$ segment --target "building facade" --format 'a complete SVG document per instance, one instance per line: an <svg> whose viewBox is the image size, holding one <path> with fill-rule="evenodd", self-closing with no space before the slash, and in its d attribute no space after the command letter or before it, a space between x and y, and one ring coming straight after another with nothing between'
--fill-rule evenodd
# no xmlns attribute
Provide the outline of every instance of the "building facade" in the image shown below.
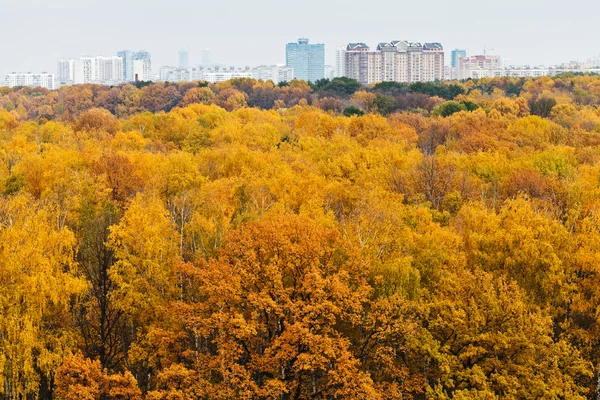
<svg viewBox="0 0 600 400"><path fill-rule="evenodd" d="M337 47L336 52L335 77L343 77L345 74L346 52L346 46Z"/></svg>
<svg viewBox="0 0 600 400"><path fill-rule="evenodd" d="M458 68L459 66L459 62L461 58L465 58L467 55L466 50L454 49L451 53L451 61L450 66L453 68Z"/></svg>
<svg viewBox="0 0 600 400"><path fill-rule="evenodd" d="M478 55L473 56L464 57L459 60L458 75L458 79L468 79L478 77L483 73L477 71L492 70L501 70L501 56Z"/></svg>
<svg viewBox="0 0 600 400"><path fill-rule="evenodd" d="M59 59L57 62L57 70L56 79L59 85L69 85L73 84L74 80L74 76L75 60L73 59Z"/></svg>
<svg viewBox="0 0 600 400"><path fill-rule="evenodd" d="M124 80L128 82L133 81L133 70L134 52L129 50L124 50L117 53L117 56L123 59L123 71Z"/></svg>
<svg viewBox="0 0 600 400"><path fill-rule="evenodd" d="M371 51L370 47L364 43L351 43L346 47L345 56L344 76L357 80L362 84L368 85L386 81L405 82L405 83L435 81L444 79L444 53L443 46L439 43L413 43L405 41L380 42L375 51Z"/></svg>
<svg viewBox="0 0 600 400"><path fill-rule="evenodd" d="M271 80L273 83L278 84L282 82L288 82L294 79L294 72L293 68L288 67L279 65L269 66L263 65L252 69L251 71L253 79L267 81Z"/></svg>
<svg viewBox="0 0 600 400"><path fill-rule="evenodd" d="M123 58L117 56L107 57L97 56L95 57L82 57L74 61L74 66L73 83L78 84L96 84L117 85L125 82L124 77Z"/></svg>
<svg viewBox="0 0 600 400"><path fill-rule="evenodd" d="M336 67L331 65L325 65L325 67L324 78L327 79L331 80L337 77L336 72Z"/></svg>
<svg viewBox="0 0 600 400"><path fill-rule="evenodd" d="M559 66L550 68L544 67L513 67L490 69L474 69L467 71L470 73L463 79L503 78L501 77L516 78L536 78L544 76L556 76L565 73L573 73L600 74L600 68L563 67Z"/></svg>
<svg viewBox="0 0 600 400"><path fill-rule="evenodd" d="M324 44L309 44L309 39L302 38L296 43L288 43L286 46L286 67L294 69L294 75L296 79L314 82L324 78L325 70L325 53Z"/></svg>
<svg viewBox="0 0 600 400"><path fill-rule="evenodd" d="M36 87L42 87L51 90L55 90L55 75L44 72L39 74L29 73L11 73L5 75L4 85L10 88L23 86L35 88Z"/></svg>
<svg viewBox="0 0 600 400"><path fill-rule="evenodd" d="M132 63L133 70L132 72L133 78L132 82L152 81L151 61L150 59L135 59Z"/></svg>
<svg viewBox="0 0 600 400"><path fill-rule="evenodd" d="M183 82L206 81L212 83L224 82L225 81L237 78L255 78L254 71L248 67L244 68L236 68L232 67L226 68L217 67L213 68L196 67L188 68L183 68L168 66L163 66L160 70L160 81L177 82Z"/></svg>
<svg viewBox="0 0 600 400"><path fill-rule="evenodd" d="M212 65L211 52L209 48L205 48L207 49L202 50L202 66L209 67Z"/></svg>
<svg viewBox="0 0 600 400"><path fill-rule="evenodd" d="M117 53L117 56L123 58L123 79L128 82L132 82L136 81L135 71L137 71L138 75L138 80L149 80L151 73L151 57L150 53L144 50L136 52L128 50L124 50ZM137 61L142 61L141 63Z"/></svg>
<svg viewBox="0 0 600 400"><path fill-rule="evenodd" d="M185 69L189 68L189 55L188 51L184 50L180 50L179 53L179 68L183 68Z"/></svg>

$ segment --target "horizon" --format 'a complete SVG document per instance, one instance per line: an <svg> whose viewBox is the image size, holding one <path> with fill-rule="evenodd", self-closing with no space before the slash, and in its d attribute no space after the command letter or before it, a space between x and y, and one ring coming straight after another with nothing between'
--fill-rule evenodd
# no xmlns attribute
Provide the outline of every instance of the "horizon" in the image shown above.
<svg viewBox="0 0 600 400"><path fill-rule="evenodd" d="M210 48L212 63L238 67L281 64L285 62L285 45L305 36L313 43L324 43L326 51L326 64L335 66L335 49L351 42L364 42L374 48L378 43L397 39L415 42L439 42L443 45L447 61L452 49L465 49L468 55L482 54L486 48L488 54L501 56L510 65L551 66L572 61L585 61L600 54L600 46L596 43L593 30L594 16L600 14L600 4L585 4L588 11L576 21L567 20L553 4L536 0L523 5L515 0L509 0L506 6L490 15L479 16L480 12L475 1L465 0L449 5L437 0L432 2L427 14L420 12L422 8L415 5L398 5L386 0L378 6L387 10L385 17L375 13L365 20L364 14L356 15L353 5L361 4L354 0L348 2L334 1L324 4L309 0L304 7L295 10L281 4L282 18L260 11L262 6L274 6L274 2L263 0L248 4L235 0L228 3L199 5L187 0L168 8L156 0L144 3L144 18L130 19L115 17L114 10L120 10L121 15L135 15L142 3L137 0L124 5L113 0L107 0L100 5L97 0L58 0L49 6L38 0L25 0L15 4L4 5L6 15L26 15L30 21L24 24L17 18L10 18L0 29L3 36L17 38L0 42L0 75L14 72L55 73L57 60L63 58L78 58L85 55L113 56L120 50L145 50L151 53L154 73L162 66L177 65L179 50L188 50L191 66L201 64L203 49ZM521 13L516 17L510 5L519 6ZM286 17L293 11L296 17L292 20ZM48 21L53 22L50 29L43 24ZM223 18L205 18L208 16L223 15ZM404 21L402 15L415 16ZM557 38L539 40L550 35ZM583 5L584 0L574 0Z"/></svg>

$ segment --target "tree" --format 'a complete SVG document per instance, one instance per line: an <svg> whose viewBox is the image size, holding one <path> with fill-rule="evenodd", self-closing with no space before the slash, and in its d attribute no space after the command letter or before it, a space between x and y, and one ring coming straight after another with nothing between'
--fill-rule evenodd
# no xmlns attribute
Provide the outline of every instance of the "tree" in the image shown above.
<svg viewBox="0 0 600 400"><path fill-rule="evenodd" d="M154 113L161 111L169 111L178 104L182 97L181 95L175 86L164 86L161 84L153 84L142 89L140 99L140 105L147 110Z"/></svg>
<svg viewBox="0 0 600 400"><path fill-rule="evenodd" d="M311 85L315 91L319 93L321 98L329 95L333 95L341 97L348 98L361 88L361 86L359 82L354 79L346 77L336 77L331 80L327 79L318 80L318 81Z"/></svg>
<svg viewBox="0 0 600 400"><path fill-rule="evenodd" d="M350 106L346 108L345 108L343 112L344 116L349 117L353 116L354 115L360 116L364 115L364 112L357 107L355 106Z"/></svg>
<svg viewBox="0 0 600 400"><path fill-rule="evenodd" d="M452 101L448 101L439 106L434 109L433 114L438 115L443 117L447 117L461 111L466 111L467 109L466 105L458 102Z"/></svg>
<svg viewBox="0 0 600 400"><path fill-rule="evenodd" d="M120 211L115 205L105 200L96 205L91 198L83 202L79 213L80 217L78 233L80 238L79 250L77 256L79 267L90 286L87 298L81 302L78 322L84 342L84 348L86 356L92 359L98 359L102 367L112 371L123 366L127 356L126 352L129 336L125 324L125 319L122 310L118 309L114 303L114 284L109 276L109 272L114 263L114 251L107 247L109 231L110 227L118 222Z"/></svg>
<svg viewBox="0 0 600 400"><path fill-rule="evenodd" d="M57 225L56 209L51 205L37 204L30 196L18 194L8 199L0 198L0 297L3 311L0 315L0 336L4 339L0 343L0 376L3 382L0 386L0 394L6 398L47 397L51 395L53 375L65 355L69 354L74 345L71 334L72 318L69 308L73 299L85 292L87 283L77 275L73 258L75 239L73 232L65 227Z"/></svg>
<svg viewBox="0 0 600 400"><path fill-rule="evenodd" d="M530 107L532 115L536 115L544 118L548 118L551 114L552 110L557 104L556 100L554 98L544 97L540 97L532 103Z"/></svg>
<svg viewBox="0 0 600 400"><path fill-rule="evenodd" d="M69 400L78 400L82 399L97 400L105 399L124 400L142 400L142 394L137 385L137 381L129 371L122 374L109 374L106 370L102 370L99 362L85 358L80 354L76 354L65 358L56 375L56 394L59 398Z"/></svg>
<svg viewBox="0 0 600 400"><path fill-rule="evenodd" d="M504 278L495 278L490 274L480 271L474 273L462 271L447 277L438 288L438 294L432 300L428 322L428 329L439 344L436 354L438 372L434 382L430 385L428 397L437 399L452 398L493 398L508 396L517 398L548 397L556 396L564 398L585 399L591 373L589 363L583 360L581 354L563 340L553 341L552 336L552 322L538 310L528 307L518 286Z"/></svg>
<svg viewBox="0 0 600 400"><path fill-rule="evenodd" d="M93 108L81 115L75 125L75 131L82 131L105 132L111 134L115 134L119 127L119 121L107 110L103 109Z"/></svg>
<svg viewBox="0 0 600 400"><path fill-rule="evenodd" d="M394 111L396 106L395 100L391 97L383 95L376 95L373 101L373 105L376 111L383 115L388 115Z"/></svg>
<svg viewBox="0 0 600 400"><path fill-rule="evenodd" d="M214 390L234 396L264 397L287 396L298 398L328 397L379 398L368 375L360 371L359 363L350 350L349 343L337 326L353 323L360 315L371 290L366 281L366 270L358 257L352 254L353 250L344 246L338 232L320 226L302 217L284 216L249 225L231 234L227 246L218 259L198 267L194 272L200 294L205 292L204 300L190 307L181 306L186 312L184 321L188 328L204 338L202 343L214 343L199 366L202 376L215 376Z"/></svg>

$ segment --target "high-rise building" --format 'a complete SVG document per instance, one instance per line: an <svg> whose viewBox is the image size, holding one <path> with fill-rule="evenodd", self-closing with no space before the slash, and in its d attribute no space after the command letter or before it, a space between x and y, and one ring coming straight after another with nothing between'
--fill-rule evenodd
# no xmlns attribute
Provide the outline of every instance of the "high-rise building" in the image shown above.
<svg viewBox="0 0 600 400"><path fill-rule="evenodd" d="M184 50L180 50L179 53L179 68L183 68L185 69L189 68L189 55L188 51Z"/></svg>
<svg viewBox="0 0 600 400"><path fill-rule="evenodd" d="M406 82L434 81L444 79L444 55L443 46L439 43L413 43L405 41L380 42L374 52L364 43L351 43L346 47L345 58L345 71L344 76L358 80L361 84L369 84L387 81Z"/></svg>
<svg viewBox="0 0 600 400"><path fill-rule="evenodd" d="M296 79L314 82L324 78L325 66L325 55L324 44L309 44L309 39L302 38L296 43L288 43L286 47L286 66L294 69L294 75Z"/></svg>
<svg viewBox="0 0 600 400"><path fill-rule="evenodd" d="M443 46L439 43L426 43L423 45L421 57L422 58L421 75L420 80L427 82L443 80L444 78L444 58L445 58Z"/></svg>
<svg viewBox="0 0 600 400"><path fill-rule="evenodd" d="M14 87L26 86L29 87L42 87L51 90L55 89L55 78L54 74L49 74L45 72L40 74L28 73L17 73L13 72L5 75L4 85L11 88Z"/></svg>
<svg viewBox="0 0 600 400"><path fill-rule="evenodd" d="M151 71L151 61L148 59L137 59L133 61L133 82L150 81L152 72Z"/></svg>
<svg viewBox="0 0 600 400"><path fill-rule="evenodd" d="M139 76L143 69L145 79L138 78L137 80L148 80L151 73L151 56L149 52L143 50L141 51L135 52L128 50L124 50L117 53L117 56L123 58L123 77L125 81L130 82L136 81L135 71L135 65L138 65L137 71ZM141 63L136 61L144 61ZM142 69L139 69L141 65Z"/></svg>
<svg viewBox="0 0 600 400"><path fill-rule="evenodd" d="M117 53L117 56L123 58L123 71L124 69L123 76L125 81L129 82L133 81L133 70L134 52L129 50L124 50Z"/></svg>
<svg viewBox="0 0 600 400"><path fill-rule="evenodd" d="M466 57L467 55L466 50L454 49L451 53L451 65L449 65L453 68L458 68L460 59Z"/></svg>
<svg viewBox="0 0 600 400"><path fill-rule="evenodd" d="M59 59L57 62L57 73L56 78L58 83L62 85L68 85L73 84L74 80L74 75L75 59Z"/></svg>
<svg viewBox="0 0 600 400"><path fill-rule="evenodd" d="M211 54L210 49L207 48L202 51L202 65L205 66L211 66L212 62L211 58Z"/></svg>
<svg viewBox="0 0 600 400"><path fill-rule="evenodd" d="M123 58L116 56L107 57L97 56L95 57L82 57L74 61L74 71L73 80L75 84L87 84L89 83L114 85L124 83L124 77Z"/></svg>
<svg viewBox="0 0 600 400"><path fill-rule="evenodd" d="M346 72L346 46L340 46L342 47L338 47L335 51L335 77L338 78L343 76Z"/></svg>

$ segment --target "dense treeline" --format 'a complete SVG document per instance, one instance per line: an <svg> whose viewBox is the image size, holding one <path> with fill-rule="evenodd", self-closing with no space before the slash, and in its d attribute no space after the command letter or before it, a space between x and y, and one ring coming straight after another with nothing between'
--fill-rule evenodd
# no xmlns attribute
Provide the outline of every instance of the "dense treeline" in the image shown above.
<svg viewBox="0 0 600 400"><path fill-rule="evenodd" d="M156 113L161 111L168 112L177 107L185 107L191 104L214 104L229 111L244 107L279 110L299 105L312 105L325 111L350 115L374 112L384 115L401 112L412 112L428 115L445 102L457 99L461 101L469 99L465 106L468 111L480 104L505 97L519 97L525 99L532 114L547 117L553 106L559 103L595 106L600 105L600 89L597 76L575 76L568 74L556 78L472 80L461 82L439 82L404 84L392 82L385 82L369 87L363 87L356 81L346 78L325 79L312 84L301 81L285 82L275 86L271 81L266 82L247 79L239 79L217 84L202 82L170 83L143 83L113 87L94 85L77 85L54 91L38 88L0 88L0 109L16 112L20 119L71 122L85 112L95 108L104 108L119 118L126 118L146 111Z"/></svg>
<svg viewBox="0 0 600 400"><path fill-rule="evenodd" d="M243 79L214 85L199 83L109 87L75 86L51 92L36 89L0 90L0 397L10 399L335 399L599 399L600 387L600 77L566 76L531 80L494 80L406 85L389 83L365 88L349 80L320 81L311 86L297 81L279 86Z"/></svg>

